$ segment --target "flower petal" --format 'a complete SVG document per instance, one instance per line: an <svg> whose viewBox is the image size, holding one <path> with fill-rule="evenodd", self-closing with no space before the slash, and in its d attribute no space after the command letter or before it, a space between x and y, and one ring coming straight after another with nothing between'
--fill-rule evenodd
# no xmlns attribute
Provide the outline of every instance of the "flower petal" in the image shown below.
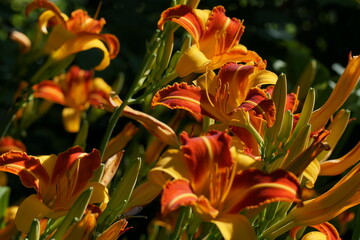
<svg viewBox="0 0 360 240"><path fill-rule="evenodd" d="M204 25L201 18L199 18L192 8L186 5L177 5L177 6L170 8L169 8L162 13L161 16L160 20L158 21L158 25L159 29L163 30L164 25L166 21L171 21L176 23L180 25L188 31L192 36L196 42L200 39L203 30L205 26Z"/></svg>
<svg viewBox="0 0 360 240"><path fill-rule="evenodd" d="M208 183L212 168L217 165L220 171L224 168L230 167L233 163L230 151L231 137L223 132L215 131L211 131L207 136L190 138L186 132L182 133L181 136L182 145L181 150L182 150L189 170L194 179L191 182L193 188L196 193L200 193L204 192L203 189Z"/></svg>
<svg viewBox="0 0 360 240"><path fill-rule="evenodd" d="M55 60L60 61L71 55L75 54L75 53L95 48L99 49L103 52L103 56L102 60L99 65L94 68L99 71L105 69L109 65L110 61L110 52L105 46L103 42L98 39L102 38L96 34L83 34L69 39L66 41L57 49L50 56Z"/></svg>
<svg viewBox="0 0 360 240"><path fill-rule="evenodd" d="M221 232L225 240L234 240L241 239L252 240L256 240L257 238L254 230L249 221L245 216L238 214L225 214L227 215L222 215L217 218L216 219L211 221L211 222L215 223Z"/></svg>
<svg viewBox="0 0 360 240"><path fill-rule="evenodd" d="M114 240L120 238L118 237L130 228L125 228L128 222L124 219L120 219L120 220L111 225L111 226L104 231L101 235L96 238L98 240Z"/></svg>
<svg viewBox="0 0 360 240"><path fill-rule="evenodd" d="M50 179L49 175L46 170L41 164L38 158L32 156L28 156L26 153L17 151L10 151L0 156L0 170L8 172L15 174L19 176L24 186L28 187L32 187L39 191L40 186L39 182L48 183Z"/></svg>
<svg viewBox="0 0 360 240"><path fill-rule="evenodd" d="M48 80L45 80L33 86L34 93L34 97L37 98L42 98L47 100L53 102L63 105L65 105L65 98L64 93L60 86L56 83L52 81Z"/></svg>
<svg viewBox="0 0 360 240"><path fill-rule="evenodd" d="M198 198L193 192L191 189L189 182L183 179L179 179L167 183L164 188L161 200L161 210L162 214L166 215L168 212L173 211L177 209L182 206L186 206L195 205L198 199Z"/></svg>
<svg viewBox="0 0 360 240"><path fill-rule="evenodd" d="M360 142L358 142L356 146L353 149L343 156L337 159L331 160L329 160L323 163L320 164L321 168L320 175L324 175L329 176L337 175L342 173L347 169L356 163L360 160Z"/></svg>
<svg viewBox="0 0 360 240"><path fill-rule="evenodd" d="M20 205L15 218L15 223L18 230L26 234L29 230L33 219L35 218L40 220L44 217L46 216L50 216L53 211L40 201L40 199L34 194L32 194L23 201Z"/></svg>
<svg viewBox="0 0 360 240"><path fill-rule="evenodd" d="M245 208L252 208L277 201L295 202L297 203L301 202L301 190L299 182L296 177L296 176L284 170L280 169L274 171L268 174L256 169L248 169L240 172L236 175L230 192L226 200L226 204L224 207L223 211L230 213L237 213Z"/></svg>
<svg viewBox="0 0 360 240"><path fill-rule="evenodd" d="M200 104L201 97L202 93L201 92L201 88L183 82L181 83L175 83L171 86L166 86L168 87L162 89L156 93L152 101L152 107L160 105L165 106L171 109L184 109L194 114L201 114L202 110Z"/></svg>
<svg viewBox="0 0 360 240"><path fill-rule="evenodd" d="M149 171L148 177L150 181L157 184L157 185L162 187L168 181L173 178L175 179L179 179L183 178L191 181L193 178L183 157L183 153L176 149L169 149L163 154L154 168Z"/></svg>
<svg viewBox="0 0 360 240"><path fill-rule="evenodd" d="M217 6L212 9L210 14L206 23L206 30L201 37L201 50L209 57L215 56L219 53L223 53L226 52L238 43L243 33L245 28L240 20L235 18L231 19L225 15L225 8L222 6Z"/></svg>
<svg viewBox="0 0 360 240"><path fill-rule="evenodd" d="M80 130L81 116L81 111L77 110L79 109L71 108L64 108L62 112L63 121L64 127L67 132L74 133L78 132Z"/></svg>
<svg viewBox="0 0 360 240"><path fill-rule="evenodd" d="M338 108L343 104L350 94L355 87L360 78L360 56L356 56L352 57L350 53L349 57L349 61L347 66L343 74L342 74L335 87L328 99L323 106L318 109L314 111L311 117L310 122L312 126L312 131L315 131L319 129L324 126L329 119Z"/></svg>
<svg viewBox="0 0 360 240"><path fill-rule="evenodd" d="M206 72L211 63L211 60L207 58L205 54L199 49L197 45L194 44L187 49L180 58L176 66L175 70L179 77L184 77L193 72L197 73L201 73Z"/></svg>
<svg viewBox="0 0 360 240"><path fill-rule="evenodd" d="M66 19L64 19L63 15L59 8L53 3L49 1L45 0L34 0L28 5L27 6L25 10L25 14L26 16L30 14L29 13L36 9L40 8L44 8L53 12L55 17L63 26L66 26L66 22L65 24ZM42 23L41 25L43 25Z"/></svg>

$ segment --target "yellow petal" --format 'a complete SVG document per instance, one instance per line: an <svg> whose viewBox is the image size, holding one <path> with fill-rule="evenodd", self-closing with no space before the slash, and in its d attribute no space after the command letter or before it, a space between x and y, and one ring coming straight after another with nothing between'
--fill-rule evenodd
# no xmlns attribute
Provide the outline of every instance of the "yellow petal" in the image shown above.
<svg viewBox="0 0 360 240"><path fill-rule="evenodd" d="M102 184L98 182L89 182L85 188L85 189L89 189L87 188L91 187L93 188L93 192L91 197L89 203L107 203L109 200L109 196L107 188Z"/></svg>
<svg viewBox="0 0 360 240"><path fill-rule="evenodd" d="M127 209L130 210L134 207L138 206L142 206L149 203L159 195L162 190L162 187L158 185L151 182L145 182L135 188L127 205Z"/></svg>
<svg viewBox="0 0 360 240"><path fill-rule="evenodd" d="M80 128L81 116L81 111L78 110L73 108L64 108L62 114L64 126L66 131L69 132L74 133L78 132Z"/></svg>
<svg viewBox="0 0 360 240"><path fill-rule="evenodd" d="M327 237L324 233L316 231L313 231L308 233L302 237L302 240L327 240Z"/></svg>
<svg viewBox="0 0 360 240"><path fill-rule="evenodd" d="M108 85L104 80L104 79L97 77L99 78L94 78L93 84L94 86L94 90L99 90L106 93L110 94L112 91L112 90L111 86Z"/></svg>
<svg viewBox="0 0 360 240"><path fill-rule="evenodd" d="M312 161L305 170L304 173L304 175L308 181L306 183L306 187L311 188L313 188L319 174L320 170L320 165L317 159L316 159Z"/></svg>
<svg viewBox="0 0 360 240"><path fill-rule="evenodd" d="M29 230L33 219L36 218L40 220L44 217L50 215L53 211L43 204L35 194L32 194L23 201L20 205L15 218L15 223L18 230L26 234Z"/></svg>
<svg viewBox="0 0 360 240"><path fill-rule="evenodd" d="M179 60L176 66L176 73L181 77L183 77L193 72L197 73L201 73L206 71L206 67L212 62L204 55L204 53L200 51L196 44L191 46L191 47L187 49Z"/></svg>
<svg viewBox="0 0 360 240"><path fill-rule="evenodd" d="M109 51L108 50L102 41L100 41L98 36L95 34L91 35L82 35L69 39L50 55L55 60L59 61L64 59L69 56L76 53L94 48L96 48L102 51L103 52L103 56L102 60L99 65L95 66L95 70L103 70L109 65L110 61Z"/></svg>
<svg viewBox="0 0 360 240"><path fill-rule="evenodd" d="M225 240L237 240L241 239L252 240L256 240L257 238L254 230L246 217L242 215L238 214L227 214L229 215L224 215L219 217L211 222L215 223L221 232Z"/></svg>
<svg viewBox="0 0 360 240"><path fill-rule="evenodd" d="M163 154L158 162L154 168L150 171L148 176L150 180L154 183L158 184L159 186L163 186L166 182L172 178L177 179L186 179L191 180L192 178L189 171L183 158L183 153L178 150L174 149L170 149Z"/></svg>

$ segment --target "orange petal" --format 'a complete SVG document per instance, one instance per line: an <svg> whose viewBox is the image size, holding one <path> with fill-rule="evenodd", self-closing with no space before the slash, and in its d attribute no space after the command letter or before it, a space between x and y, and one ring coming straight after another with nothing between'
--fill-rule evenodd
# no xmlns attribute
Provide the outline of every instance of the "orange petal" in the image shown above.
<svg viewBox="0 0 360 240"><path fill-rule="evenodd" d="M347 169L358 162L360 159L360 142L358 142L356 146L353 149L343 156L337 159L331 160L326 161L320 164L321 168L320 175L324 175L328 176L337 175L342 173Z"/></svg>
<svg viewBox="0 0 360 240"><path fill-rule="evenodd" d="M203 28L205 27L203 22L202 21L197 15L192 8L186 5L177 5L177 6L170 8L169 8L162 13L159 21L158 24L159 29L163 30L163 27L166 21L171 21L176 23L180 25L184 28L191 34L195 41L199 40L202 34Z"/></svg>
<svg viewBox="0 0 360 240"><path fill-rule="evenodd" d="M39 191L39 182L48 183L50 179L49 175L45 169L41 164L40 160L37 158L32 156L28 156L26 153L17 151L10 151L0 156L0 170L8 172L15 174L19 176L24 186L28 187L32 187Z"/></svg>
<svg viewBox="0 0 360 240"><path fill-rule="evenodd" d="M100 154L98 150L94 149L91 153L84 153L81 147L73 147L64 152L59 154L54 168L54 172L52 174L51 182L54 183L64 176L69 174L75 162L80 158L80 164L77 170L75 178L70 180L74 181L76 179L77 182L75 183L74 192L80 192L86 185L91 179L95 170L99 167L101 162L100 158ZM70 178L72 176L66 176Z"/></svg>
<svg viewBox="0 0 360 240"><path fill-rule="evenodd" d="M128 222L124 219L120 219L120 220L111 225L109 228L104 231L101 235L96 238L98 240L115 240L119 238L119 236L129 229L130 228L125 228Z"/></svg>
<svg viewBox="0 0 360 240"><path fill-rule="evenodd" d="M223 132L215 131L211 131L207 136L190 138L186 132L182 133L181 136L182 145L181 149L183 153L189 170L192 176L193 176L192 185L196 193L200 192L202 193L203 188L208 185L209 178L211 173L210 169L217 165L219 169L230 167L233 163L230 151L231 137Z"/></svg>
<svg viewBox="0 0 360 240"><path fill-rule="evenodd" d="M26 152L26 148L24 144L20 141L13 138L9 136L5 136L5 137L0 138L0 155L11 150L21 151Z"/></svg>
<svg viewBox="0 0 360 240"><path fill-rule="evenodd" d="M236 45L237 45L243 33L245 28L240 20L235 18L231 19L225 15L225 8L221 6L218 6L213 8L210 14L206 23L206 30L201 37L200 48L204 52L206 56L211 57L218 55L221 53L229 52L227 51Z"/></svg>
<svg viewBox="0 0 360 240"><path fill-rule="evenodd" d="M186 206L195 205L198 199L198 198L193 192L191 189L189 182L183 179L179 179L167 183L163 190L163 192L161 200L161 210L162 214L166 215L168 212L173 211L177 209L182 206Z"/></svg>
<svg viewBox="0 0 360 240"><path fill-rule="evenodd" d="M296 176L291 173L281 169L275 171L270 173L265 173L257 169L248 169L242 171L236 175L231 189L226 201L226 206L224 206L224 211L231 213L237 213L245 208L252 208L277 201L295 202L297 203L301 202L301 190L299 182L296 177Z"/></svg>
<svg viewBox="0 0 360 240"><path fill-rule="evenodd" d="M312 124L312 131L315 131L323 127L333 114L336 110L337 111L346 100L355 87L360 78L360 56L356 56L352 57L350 53L349 60L348 64L327 101L320 108L313 112L310 121L311 126Z"/></svg>
<svg viewBox="0 0 360 240"><path fill-rule="evenodd" d="M33 86L34 93L34 97L37 98L42 98L47 100L53 102L63 105L65 105L65 97L63 91L60 86L52 81L48 80L45 80Z"/></svg>
<svg viewBox="0 0 360 240"><path fill-rule="evenodd" d="M166 86L168 87L162 89L156 93L152 101L152 106L154 107L160 105L165 106L171 109L183 109L188 111L194 114L201 114L202 110L200 104L202 94L201 92L201 88L183 82L181 83L175 83L171 86Z"/></svg>
<svg viewBox="0 0 360 240"><path fill-rule="evenodd" d="M53 12L57 20L64 26L66 26L66 24L65 20L62 15L62 13L58 7L53 3L49 1L45 0L34 0L27 6L25 10L25 14L26 16L30 14L29 13L36 9L40 8L44 8Z"/></svg>

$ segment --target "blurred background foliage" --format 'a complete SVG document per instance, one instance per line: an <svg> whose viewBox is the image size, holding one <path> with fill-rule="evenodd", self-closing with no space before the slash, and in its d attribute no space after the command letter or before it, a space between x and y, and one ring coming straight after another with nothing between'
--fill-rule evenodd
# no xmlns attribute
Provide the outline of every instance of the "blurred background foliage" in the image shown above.
<svg viewBox="0 0 360 240"><path fill-rule="evenodd" d="M360 2L355 0L201 0L199 8L211 8L220 4L226 8L228 16L244 19L245 31L240 42L267 60L269 69L277 73L286 73L290 91L294 87L307 65L316 62L316 73L312 86L316 89L317 105L323 105L347 63L349 52L359 56L360 30L359 19ZM99 15L107 20L104 31L114 34L119 38L121 46L120 53L107 69L95 74L102 77L110 84L120 77L124 79L124 86L119 96L124 95L139 69L146 50L146 42L150 39L156 28L161 12L170 6L170 1L158 0L120 0L114 1L104 0ZM0 0L0 130L6 125L7 114L13 103L14 95L21 80L28 80L31 69L28 74L21 74L22 69L18 46L8 38L9 32L14 29L23 32L29 36L34 34L38 13L31 13L29 17L24 17L24 9L31 0ZM61 120L61 107L55 105L50 111L26 131L18 133L18 137L27 145L30 155L57 153L65 150L72 145L75 135L64 132ZM359 136L353 133L360 132L360 90L358 86L344 106L352 111L351 117L355 120L350 122L347 130L333 154L334 157L344 154L352 148L359 140ZM66 15L78 8L86 9L89 15L93 16L99 4L99 0L53 0ZM99 147L100 142L109 117L108 113L91 125L88 141L88 148ZM93 67L95 63L91 61L96 58L99 52L92 50L77 55L75 63L86 69ZM119 122L119 129L123 128Z"/></svg>

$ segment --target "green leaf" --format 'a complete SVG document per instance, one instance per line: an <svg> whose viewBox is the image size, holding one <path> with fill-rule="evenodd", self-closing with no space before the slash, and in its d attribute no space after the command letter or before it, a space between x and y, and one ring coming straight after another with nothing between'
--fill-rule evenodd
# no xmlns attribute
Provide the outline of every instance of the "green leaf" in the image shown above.
<svg viewBox="0 0 360 240"><path fill-rule="evenodd" d="M106 208L103 213L99 216L98 221L98 225L97 232L101 233L105 230L117 219L120 214L122 214L125 209L129 199L134 189L140 170L141 164L141 160L138 158L128 170L123 177L117 184L115 189L108 203Z"/></svg>
<svg viewBox="0 0 360 240"><path fill-rule="evenodd" d="M10 194L11 189L9 187L5 186L0 186L0 229L4 227L5 225L5 218L6 210L9 204L9 200Z"/></svg>

